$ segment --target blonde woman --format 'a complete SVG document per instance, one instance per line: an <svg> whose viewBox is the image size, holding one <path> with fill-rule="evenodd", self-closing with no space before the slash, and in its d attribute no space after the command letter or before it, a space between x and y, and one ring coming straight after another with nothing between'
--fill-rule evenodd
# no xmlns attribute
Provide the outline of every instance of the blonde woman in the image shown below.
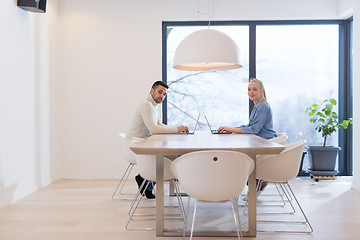
<svg viewBox="0 0 360 240"><path fill-rule="evenodd" d="M250 99L254 103L254 107L250 115L249 120L249 124L238 127L231 127L223 126L218 129L218 131L225 131L232 132L240 134L254 134L266 139L270 139L276 137L277 135L273 128L272 112L270 106L267 101L264 87L263 82L257 79L251 79L251 80L248 86L248 95ZM257 196L264 190L267 185L267 181L257 179ZM247 196L243 199L247 202Z"/></svg>
<svg viewBox="0 0 360 240"><path fill-rule="evenodd" d="M226 131L236 133L241 134L239 133L250 134L254 134L266 139L270 139L277 136L277 135L273 128L272 112L270 106L267 101L264 87L263 82L259 80L254 78L250 82L248 86L248 95L250 99L254 103L254 107L249 118L249 124L245 125L241 125L240 127L231 127L223 126L218 129L219 132Z"/></svg>

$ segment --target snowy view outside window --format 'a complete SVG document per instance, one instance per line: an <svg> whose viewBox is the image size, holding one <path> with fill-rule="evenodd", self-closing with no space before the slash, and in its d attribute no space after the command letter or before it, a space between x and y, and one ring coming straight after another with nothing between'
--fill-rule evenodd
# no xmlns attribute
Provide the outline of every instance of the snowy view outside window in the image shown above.
<svg viewBox="0 0 360 240"><path fill-rule="evenodd" d="M197 72L177 70L172 67L174 55L176 48L183 38L195 31L206 28L204 27L175 27L170 31L167 41L167 83L169 86L167 97L167 119L169 125L173 125L184 124L189 126L190 130L194 128L198 114L201 113L198 129L203 130L208 129L204 116L206 115L213 130L223 125L238 126L248 121L249 111L249 102L247 94L247 89L249 73L249 34L248 26L222 26L220 27L211 27L211 29L215 29L223 32L229 35L238 44L241 56L241 62L243 68L234 70L222 71Z"/></svg>
<svg viewBox="0 0 360 240"><path fill-rule="evenodd" d="M289 142L305 139L308 145L320 144L322 140L321 134L316 132L313 125L309 123L309 118L305 112L306 107L313 103L320 103L323 99L335 98L338 102L338 74L339 28L335 23L328 25L257 25L256 30L256 77L264 82L268 101L273 112L274 127L277 133L287 133ZM175 50L181 40L194 31L207 28L203 26L199 27L177 26L170 29L167 41L167 82L169 86L167 101L167 119L169 125L186 124L192 129L195 124L198 113L202 113L200 120L200 129L204 130L208 128L203 115L207 116L213 129L223 125L236 126L248 123L249 110L249 100L247 94L247 89L249 74L249 26L211 26L212 29L222 31L232 37L239 46L243 68L237 70L202 72L194 72L177 70L172 67ZM334 132L329 139L328 145L338 145L338 134ZM307 155L304 164L304 169L308 168Z"/></svg>
<svg viewBox="0 0 360 240"><path fill-rule="evenodd" d="M322 140L321 134L314 134L314 125L309 123L309 118L305 112L306 107L313 103L318 103L327 98L334 98L338 100L338 25L287 25L283 26L258 26L256 30L257 34L256 51L256 60L257 77L263 80L268 98L272 108L274 120L274 128L279 132L285 132L289 137L289 142L306 139L308 145L315 144L320 144ZM329 145L337 145L338 139L337 134L332 134Z"/></svg>

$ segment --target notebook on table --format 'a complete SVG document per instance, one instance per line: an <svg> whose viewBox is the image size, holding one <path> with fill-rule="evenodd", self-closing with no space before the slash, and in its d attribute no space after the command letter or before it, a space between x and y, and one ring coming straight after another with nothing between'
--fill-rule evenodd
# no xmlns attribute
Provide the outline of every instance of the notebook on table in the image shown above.
<svg viewBox="0 0 360 240"><path fill-rule="evenodd" d="M224 131L220 132L216 129L212 129L208 120L206 116L207 115L204 115L208 126L212 134L230 134L233 132Z"/></svg>

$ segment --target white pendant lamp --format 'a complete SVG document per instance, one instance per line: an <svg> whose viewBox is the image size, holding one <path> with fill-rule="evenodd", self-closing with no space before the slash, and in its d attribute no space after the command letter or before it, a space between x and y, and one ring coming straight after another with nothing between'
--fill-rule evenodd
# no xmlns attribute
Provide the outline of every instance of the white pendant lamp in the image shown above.
<svg viewBox="0 0 360 240"><path fill-rule="evenodd" d="M224 33L220 31L212 29L206 29L197 31L189 35L181 41L175 52L173 67L180 70L197 71L226 70L241 68L242 66L239 61L240 55L238 48L234 40Z"/></svg>

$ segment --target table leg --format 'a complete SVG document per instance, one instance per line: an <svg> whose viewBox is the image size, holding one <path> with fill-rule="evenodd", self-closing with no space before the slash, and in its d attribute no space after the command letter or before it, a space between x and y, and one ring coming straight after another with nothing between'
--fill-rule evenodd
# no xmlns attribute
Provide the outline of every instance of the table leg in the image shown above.
<svg viewBox="0 0 360 240"><path fill-rule="evenodd" d="M248 212L249 232L249 236L252 237L256 237L257 230L256 225L257 222L256 217L256 205L257 201L256 196L256 155L251 155L252 159L254 159L255 164L254 169L249 178L248 184L249 190L249 197Z"/></svg>
<svg viewBox="0 0 360 240"><path fill-rule="evenodd" d="M164 183L163 179L164 175L164 157L162 156L156 156L156 237L160 237L164 236Z"/></svg>

